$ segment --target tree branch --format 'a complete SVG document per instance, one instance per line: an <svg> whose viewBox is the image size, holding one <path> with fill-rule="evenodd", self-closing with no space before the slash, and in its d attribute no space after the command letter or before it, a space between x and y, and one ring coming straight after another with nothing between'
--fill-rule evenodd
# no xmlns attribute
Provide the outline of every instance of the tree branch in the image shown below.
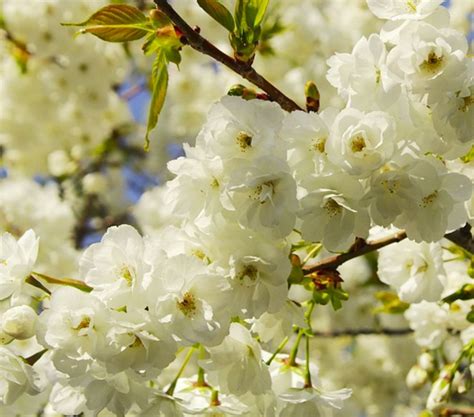
<svg viewBox="0 0 474 417"><path fill-rule="evenodd" d="M335 330L323 332L317 331L312 331L312 336L320 338L331 338L351 336L352 337L363 335L375 335L398 336L408 335L414 332L411 328L395 329L390 329L384 328L380 329L362 328L359 329L355 329Z"/></svg>
<svg viewBox="0 0 474 417"><path fill-rule="evenodd" d="M474 252L474 241L471 234L471 225L467 222L466 225L461 228L454 231L445 235L445 238L456 244L461 247L467 251L472 255Z"/></svg>
<svg viewBox="0 0 474 417"><path fill-rule="evenodd" d="M174 24L184 36L186 43L190 45L193 49L211 57L229 68L267 93L270 99L276 102L285 110L289 112L297 110L303 110L302 108L252 68L250 64L236 60L221 51L191 27L184 20L173 8L166 0L154 0L155 3L162 12L167 15Z"/></svg>
<svg viewBox="0 0 474 417"><path fill-rule="evenodd" d="M441 417L462 416L473 416L474 414L474 408L466 407L448 407L441 410L440 415Z"/></svg>
<svg viewBox="0 0 474 417"><path fill-rule="evenodd" d="M303 268L305 275L322 270L335 269L344 263L349 260L382 248L393 243L399 242L406 238L406 234L404 231L400 231L391 236L369 242L365 242L360 245L355 245L348 252L332 256L322 260L314 264L305 266Z"/></svg>
<svg viewBox="0 0 474 417"><path fill-rule="evenodd" d="M407 237L405 231L400 231L391 236L369 242L364 242L361 244L356 244L347 252L329 257L311 265L304 265L303 270L306 275L322 270L335 269L349 260L382 248L391 244L399 242ZM474 251L474 241L470 232L471 226L467 223L465 226L453 232L446 234L445 238L451 241L461 247L468 252L472 254Z"/></svg>

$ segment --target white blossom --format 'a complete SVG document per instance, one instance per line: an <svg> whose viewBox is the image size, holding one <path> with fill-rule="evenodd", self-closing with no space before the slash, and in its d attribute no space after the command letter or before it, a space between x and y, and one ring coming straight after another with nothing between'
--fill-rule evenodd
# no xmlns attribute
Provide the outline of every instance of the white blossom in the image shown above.
<svg viewBox="0 0 474 417"><path fill-rule="evenodd" d="M19 296L22 289L26 285L25 281L31 273L34 267L37 258L39 245L39 238L37 238L33 230L27 230L17 241L10 233L5 233L0 236L0 299L4 299L13 296Z"/></svg>
<svg viewBox="0 0 474 417"><path fill-rule="evenodd" d="M428 16L442 4L443 0L366 0L371 11L378 17L384 19L402 20L407 19L423 19Z"/></svg>
<svg viewBox="0 0 474 417"><path fill-rule="evenodd" d="M8 348L0 347L0 375L1 379L0 386L0 402L7 405L11 404L21 395L26 392L30 394L35 394L37 391L34 381L34 372L32 367L24 362L23 359L12 353Z"/></svg>
<svg viewBox="0 0 474 417"><path fill-rule="evenodd" d="M201 366L208 372L209 378L212 383L218 385L221 390L225 393L240 395L250 392L254 394L260 394L270 389L271 382L268 370L261 360L261 350L259 345L252 337L249 331L243 325L233 322L230 326L229 336L225 338L222 344L209 349L210 360L204 360L200 362Z"/></svg>
<svg viewBox="0 0 474 417"><path fill-rule="evenodd" d="M378 270L378 274L381 281L395 288L401 300L410 303L415 303L423 301L438 301L441 297L446 279L446 273L443 266L442 249L440 243L416 243L409 240L405 240L401 242L379 250Z"/></svg>
<svg viewBox="0 0 474 417"><path fill-rule="evenodd" d="M356 109L344 109L336 118L332 127L327 144L328 158L335 164L351 175L365 178L391 158L396 148L396 130L394 121L388 114L378 111L365 114Z"/></svg>

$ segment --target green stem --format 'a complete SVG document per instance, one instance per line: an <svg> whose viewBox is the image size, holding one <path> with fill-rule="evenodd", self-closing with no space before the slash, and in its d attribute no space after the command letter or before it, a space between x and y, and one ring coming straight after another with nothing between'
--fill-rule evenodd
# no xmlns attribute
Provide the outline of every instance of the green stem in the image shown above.
<svg viewBox="0 0 474 417"><path fill-rule="evenodd" d="M285 346L289 340L289 338L287 335L278 346L277 348L270 358L266 361L266 365L270 365L274 359L281 351Z"/></svg>
<svg viewBox="0 0 474 417"><path fill-rule="evenodd" d="M222 403L219 401L218 392L219 394L218 390L214 389L212 391L210 403L211 406L218 406Z"/></svg>
<svg viewBox="0 0 474 417"><path fill-rule="evenodd" d="M315 305L315 303L312 299L309 303L310 303L309 307L305 314L305 320L308 326L308 330L312 333L312 327L311 323L312 315Z"/></svg>
<svg viewBox="0 0 474 417"><path fill-rule="evenodd" d="M298 351L299 345L302 337L304 333L304 329L300 328L295 343L292 348L289 357L288 362L290 366L297 366L296 358Z"/></svg>
<svg viewBox="0 0 474 417"><path fill-rule="evenodd" d="M309 346L310 338L307 334L305 337L306 345L306 362L305 367L304 384L304 388L308 388L312 387L312 384L310 370L310 351Z"/></svg>
<svg viewBox="0 0 474 417"><path fill-rule="evenodd" d="M166 392L166 394L172 396L176 387L178 381L184 371L190 360L195 349L194 347L191 347L186 355L180 368L175 378L170 385L170 386Z"/></svg>
<svg viewBox="0 0 474 417"><path fill-rule="evenodd" d="M198 374L197 381L195 385L197 387L207 387L209 386L206 381L205 378L205 372L204 370L200 365L198 369ZM199 359L204 359L205 355L205 351L202 345L199 345Z"/></svg>

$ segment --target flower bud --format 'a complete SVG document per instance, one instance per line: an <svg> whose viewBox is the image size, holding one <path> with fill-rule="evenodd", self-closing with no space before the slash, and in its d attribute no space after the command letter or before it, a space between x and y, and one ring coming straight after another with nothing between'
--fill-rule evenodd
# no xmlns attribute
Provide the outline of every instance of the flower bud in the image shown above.
<svg viewBox="0 0 474 417"><path fill-rule="evenodd" d="M24 305L16 306L11 308L4 313L2 317L2 330L8 335L19 340L27 339L35 335L35 330L37 319L37 314L30 306Z"/></svg>
<svg viewBox="0 0 474 417"><path fill-rule="evenodd" d="M433 384L429 395L426 404L426 408L433 411L437 410L448 401L449 397L451 383L453 376L448 366L447 368L442 370L437 380Z"/></svg>
<svg viewBox="0 0 474 417"><path fill-rule="evenodd" d="M429 372L434 370L434 361L433 357L430 353L426 352L423 352L418 358L418 363L421 368L426 371Z"/></svg>
<svg viewBox="0 0 474 417"><path fill-rule="evenodd" d="M320 105L320 94L318 89L316 85L313 81L308 81L305 86L306 105L307 111L312 112L318 112Z"/></svg>
<svg viewBox="0 0 474 417"><path fill-rule="evenodd" d="M411 389L416 390L422 387L426 383L428 379L428 375L427 371L418 365L414 365L409 371L406 377L406 382L407 386Z"/></svg>
<svg viewBox="0 0 474 417"><path fill-rule="evenodd" d="M90 173L85 176L82 180L82 184L85 194L99 194L105 191L106 187L107 187L107 183L106 179L103 174L95 172L97 173Z"/></svg>
<svg viewBox="0 0 474 417"><path fill-rule="evenodd" d="M48 154L48 169L50 173L54 176L59 177L66 175L72 174L76 168L76 164L71 159L65 151L61 150L57 150Z"/></svg>
<svg viewBox="0 0 474 417"><path fill-rule="evenodd" d="M452 390L457 391L460 395L467 393L471 389L472 385L472 379L473 379L471 371L469 367L467 367L461 372L456 372L452 384Z"/></svg>

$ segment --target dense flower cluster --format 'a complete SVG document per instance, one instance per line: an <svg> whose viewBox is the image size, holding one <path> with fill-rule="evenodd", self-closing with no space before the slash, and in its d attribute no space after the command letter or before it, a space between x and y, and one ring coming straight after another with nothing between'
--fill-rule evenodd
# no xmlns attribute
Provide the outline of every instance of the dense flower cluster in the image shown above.
<svg viewBox="0 0 474 417"><path fill-rule="evenodd" d="M74 163L87 156L110 135L114 129L131 121L126 104L112 88L124 81L128 71L128 64L125 52L119 45L106 44L90 37L81 37L72 42L68 34L72 34L73 30L67 30L58 24L91 13L108 2L100 0L83 0L71 2L48 0L32 3L24 0L1 0L0 13L9 37L0 39L0 144L5 150L3 157L8 166L17 171L35 174L49 172L54 175L62 175L74 168Z"/></svg>
<svg viewBox="0 0 474 417"><path fill-rule="evenodd" d="M0 412L16 415L94 415L183 417L193 415L265 417L367 415L412 416L409 409L393 405L393 390L404 396L392 376L402 377L410 388L420 388L430 380L434 383L423 400L406 400L413 410L438 410L453 394L466 395L474 369L472 255L442 239L445 234L465 225L473 217L472 174L473 67L464 35L449 27L449 13L438 0L400 1L367 0L370 11L385 22L378 33L360 39L351 51L329 57L327 80L337 91L341 109L327 105L319 112L285 112L273 101L224 96L211 107L193 145L184 145L184 155L167 164L174 178L144 194L134 211L143 235L130 225L111 226L102 237L79 254L72 243L75 221L72 206L59 198L66 189L10 177L0 182L0 228L7 231L0 236ZM68 161L82 136L86 147L100 143L118 121L128 119L111 88L121 77L100 69L102 65L125 66L121 52L98 42L76 54L69 45L51 41L48 15L62 12L67 19L72 7L50 0L40 8L46 26L20 25L31 16L16 14L16 2L2 0L5 19L14 36L43 40L44 44L30 45L29 76L5 84L0 105L0 139L7 149L6 160L32 156L27 146L12 147L8 136L18 127L44 136L55 135L55 143L66 135L62 151ZM413 343L400 355L399 342L363 340L356 347L343 340L336 348L312 343L314 335L335 327L364 323L375 296L384 303L379 322L395 332L406 324L413 330L416 344L424 350L412 367L417 349ZM45 98L50 111L57 111L59 101L87 112L58 124L64 132L50 132L48 117L37 121L24 115L45 97L36 96L14 108L18 91L39 79L59 90ZM378 260L359 257L341 266L309 274L303 267L332 253L349 251L366 241L404 230L408 238L379 250ZM107 186L101 173L88 173L81 185L88 195L100 194ZM367 390L351 396L354 385L364 386L369 378L379 383L379 406L370 408L376 394ZM350 353L357 359L353 379L339 369ZM351 300L337 313L319 308L330 301L336 310L347 296L340 283L351 293ZM85 77L80 89L72 88L78 77L73 71L101 73L99 78ZM63 155L46 149L53 167L65 167ZM67 67L41 66L34 61L53 58ZM316 356L325 370L326 380L319 375ZM15 123L23 117L38 128ZM11 56L0 63L4 67L14 65ZM114 116L112 121L96 110L104 110ZM75 14L90 3L78 2ZM15 74L11 69L0 72L0 77ZM85 126L80 121L82 116L92 118ZM393 291L375 294L373 288ZM61 178L65 171L50 173ZM27 31L42 31L42 37ZM82 125L95 131L80 131Z"/></svg>

